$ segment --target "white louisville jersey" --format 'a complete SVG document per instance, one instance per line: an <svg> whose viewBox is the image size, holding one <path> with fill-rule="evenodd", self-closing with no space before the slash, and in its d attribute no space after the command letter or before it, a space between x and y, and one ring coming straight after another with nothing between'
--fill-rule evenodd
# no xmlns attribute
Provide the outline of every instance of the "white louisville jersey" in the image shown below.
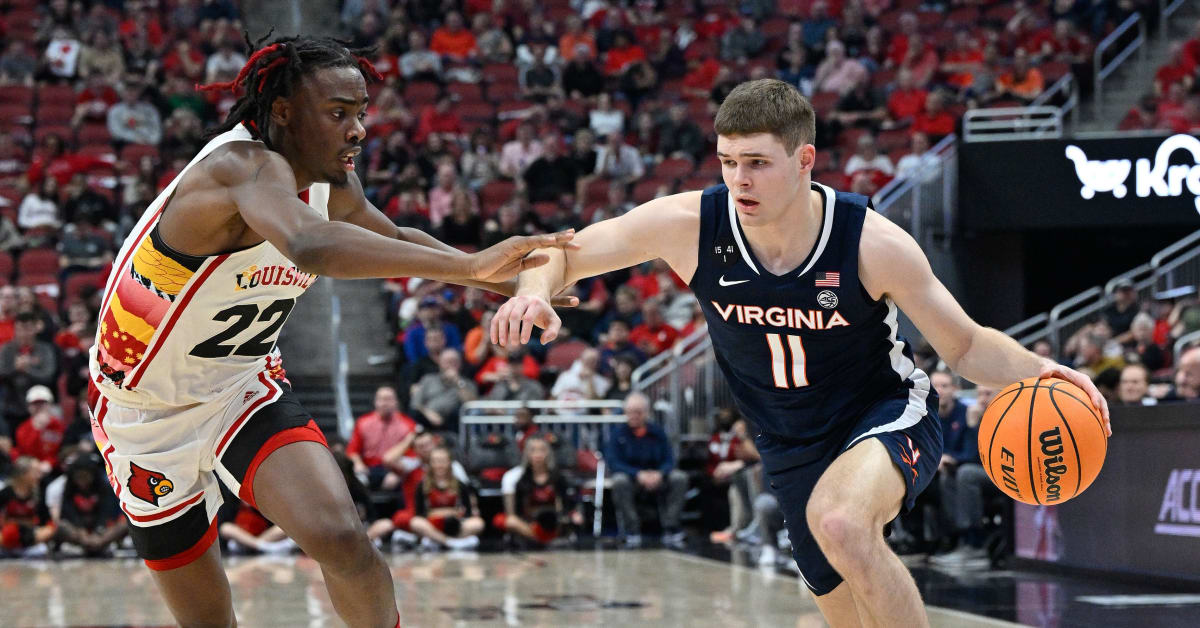
<svg viewBox="0 0 1200 628"><path fill-rule="evenodd" d="M131 407L181 406L211 401L264 372L279 368L279 355L275 345L280 331L300 295L318 278L302 271L269 242L209 256L191 256L172 250L161 238L158 226L165 205L185 173L219 146L234 141L256 141L242 125L212 139L153 202L123 244L107 283L90 362L91 376L102 395L119 404ZM314 184L300 197L327 219L328 183Z"/></svg>

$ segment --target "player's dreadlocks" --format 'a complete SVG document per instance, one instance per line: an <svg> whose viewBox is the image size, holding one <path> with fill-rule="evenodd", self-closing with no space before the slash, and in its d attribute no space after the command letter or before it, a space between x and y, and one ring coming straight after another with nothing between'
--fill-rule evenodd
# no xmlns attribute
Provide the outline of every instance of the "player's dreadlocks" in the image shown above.
<svg viewBox="0 0 1200 628"><path fill-rule="evenodd" d="M382 81L382 77L366 57L374 51L370 49L350 49L347 42L333 38L292 36L278 38L266 46L261 46L273 31L252 44L248 35L244 34L250 57L235 79L229 82L195 86L199 91L245 91L230 111L224 122L210 130L209 137L231 130L239 124L245 123L254 139L260 139L270 148L274 148L268 135L271 105L277 96L289 97L301 78L317 70L332 67L352 67L361 70L368 81Z"/></svg>

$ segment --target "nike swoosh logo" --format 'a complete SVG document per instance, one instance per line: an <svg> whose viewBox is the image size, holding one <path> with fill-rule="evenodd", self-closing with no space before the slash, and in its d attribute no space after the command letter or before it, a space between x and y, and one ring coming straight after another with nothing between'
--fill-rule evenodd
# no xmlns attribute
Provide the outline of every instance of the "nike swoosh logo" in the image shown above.
<svg viewBox="0 0 1200 628"><path fill-rule="evenodd" d="M751 280L726 281L722 275L719 279L719 285L723 287L731 286L747 282Z"/></svg>

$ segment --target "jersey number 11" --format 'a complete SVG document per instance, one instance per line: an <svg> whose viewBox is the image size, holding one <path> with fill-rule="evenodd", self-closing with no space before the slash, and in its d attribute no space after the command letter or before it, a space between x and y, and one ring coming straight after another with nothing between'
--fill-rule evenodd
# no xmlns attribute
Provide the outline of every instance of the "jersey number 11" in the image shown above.
<svg viewBox="0 0 1200 628"><path fill-rule="evenodd" d="M800 336L768 333L766 336L771 355L772 372L775 386L779 388L798 388L807 386L806 363L805 353ZM791 355L791 381L789 382L786 351L784 345L786 343Z"/></svg>

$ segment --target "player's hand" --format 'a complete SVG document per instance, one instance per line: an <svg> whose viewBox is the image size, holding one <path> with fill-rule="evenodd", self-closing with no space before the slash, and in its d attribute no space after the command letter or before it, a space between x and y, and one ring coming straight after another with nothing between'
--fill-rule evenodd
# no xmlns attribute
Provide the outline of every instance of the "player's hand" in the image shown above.
<svg viewBox="0 0 1200 628"><path fill-rule="evenodd" d="M470 256L468 279L490 283L500 283L516 277L519 272L545 264L550 259L544 254L530 254L538 248L561 246L568 246L574 235L574 229L550 234L527 236L514 236Z"/></svg>
<svg viewBox="0 0 1200 628"><path fill-rule="evenodd" d="M578 297L574 296L564 296L561 294L575 284L572 283L565 286L554 296L551 298L550 303L553 307L574 307L578 306L580 302ZM516 279L510 279L503 282L491 285L488 289L503 296L510 297L515 296L518 285Z"/></svg>
<svg viewBox="0 0 1200 628"><path fill-rule="evenodd" d="M1055 377L1071 382L1087 393L1092 403L1100 412L1106 431L1107 436L1111 437L1112 433L1109 409L1107 402L1088 376L1080 372L1060 364L1047 362L1042 367L1039 379L1044 379Z"/></svg>
<svg viewBox="0 0 1200 628"><path fill-rule="evenodd" d="M499 309L493 318L491 326L491 339L493 343L508 347L529 343L534 325L544 330L540 337L542 343L547 343L556 338L562 322L549 303L540 296L525 295L512 298Z"/></svg>

